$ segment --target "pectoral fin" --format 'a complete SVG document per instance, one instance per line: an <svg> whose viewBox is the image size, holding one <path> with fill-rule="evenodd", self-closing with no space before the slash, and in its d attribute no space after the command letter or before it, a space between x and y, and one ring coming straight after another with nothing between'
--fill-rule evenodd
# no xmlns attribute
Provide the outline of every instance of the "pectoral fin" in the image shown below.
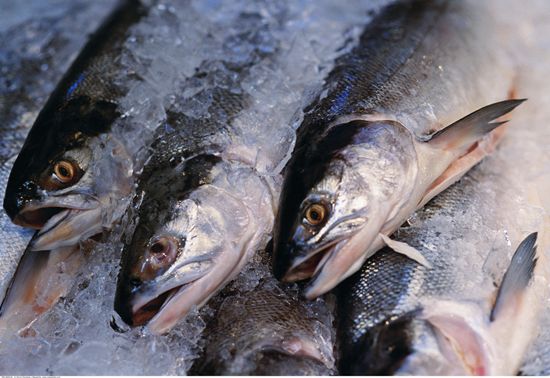
<svg viewBox="0 0 550 378"><path fill-rule="evenodd" d="M518 100L508 100L492 104L484 107L474 112L446 127L430 135L424 140L439 149L452 150L459 150L466 152L470 147L474 143L499 126L507 121L492 122L502 116L510 112L527 99L520 99Z"/></svg>
<svg viewBox="0 0 550 378"><path fill-rule="evenodd" d="M73 246L50 251L32 251L28 247L23 255L0 308L0 330L3 335L17 333L23 336L27 327L41 314L52 308L72 287L78 268L84 260L83 254L78 252L78 246Z"/></svg>
<svg viewBox="0 0 550 378"><path fill-rule="evenodd" d="M386 245L396 252L400 253L428 268L431 268L431 264L427 260L417 249L411 246L406 243L393 240L384 234L380 233L379 235L382 239Z"/></svg>
<svg viewBox="0 0 550 378"><path fill-rule="evenodd" d="M498 318L501 313L507 308L518 308L521 299L525 289L530 284L537 261L536 252L537 248L535 244L537 239L537 233L532 233L521 242L513 256L509 266L504 276L499 288L496 300L490 315L490 320L493 321Z"/></svg>
<svg viewBox="0 0 550 378"><path fill-rule="evenodd" d="M511 111L522 103L525 99L519 100L509 100L500 102L484 107L424 139L428 143L436 148L451 151L458 157L448 167L430 186L419 203L418 208L422 207L431 199L457 181L469 170L494 150L502 138L505 130L497 127L503 125L507 121L491 122Z"/></svg>

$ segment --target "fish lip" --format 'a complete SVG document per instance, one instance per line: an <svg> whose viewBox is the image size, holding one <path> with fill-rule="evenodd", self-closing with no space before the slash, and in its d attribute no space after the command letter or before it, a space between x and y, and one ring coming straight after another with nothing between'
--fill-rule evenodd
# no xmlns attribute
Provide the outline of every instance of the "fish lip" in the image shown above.
<svg viewBox="0 0 550 378"><path fill-rule="evenodd" d="M86 206L81 206L56 202L28 206L17 215L22 218L25 226L31 226L38 230L36 237L31 241L30 246L33 250L45 250L77 244L81 239L79 235L96 230L97 219L101 207L99 201L95 200L86 202ZM82 227L74 229L74 225L77 219L84 220L88 219L90 221L82 223ZM85 237L92 236L92 234L86 234ZM72 220L74 224L70 226Z"/></svg>
<svg viewBox="0 0 550 378"><path fill-rule="evenodd" d="M138 306L132 306L129 316L125 321L132 326L141 326L147 324L152 318L156 316L169 301L175 295L184 287L191 283L185 283L187 284L180 285L164 291L148 301Z"/></svg>
<svg viewBox="0 0 550 378"><path fill-rule="evenodd" d="M340 243L348 241L352 235L349 235L324 243L320 246L310 251L304 256L295 258L291 266L287 270L280 280L284 282L294 282L304 280L313 277L319 270L322 266L326 257L334 251Z"/></svg>
<svg viewBox="0 0 550 378"><path fill-rule="evenodd" d="M177 295L198 280L205 276L210 271L207 270L191 280L182 284L170 286L163 290L155 292L154 295L145 295L137 300L136 297L131 298L129 302L129 308L123 309L119 312L125 321L132 326L139 326L146 325L149 321L157 316L170 302ZM135 295L143 294L138 291Z"/></svg>
<svg viewBox="0 0 550 378"><path fill-rule="evenodd" d="M43 229L50 219L62 211L73 210L77 210L81 211L90 210L98 207L99 205L94 199L94 206L80 206L65 204L56 202L41 204L29 204L15 215L13 219L14 223L21 226L38 230Z"/></svg>

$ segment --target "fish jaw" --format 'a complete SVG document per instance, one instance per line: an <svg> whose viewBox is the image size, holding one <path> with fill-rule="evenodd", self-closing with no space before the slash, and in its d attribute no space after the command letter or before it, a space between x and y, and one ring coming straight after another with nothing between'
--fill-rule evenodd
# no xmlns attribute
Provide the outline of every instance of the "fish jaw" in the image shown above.
<svg viewBox="0 0 550 378"><path fill-rule="evenodd" d="M329 291L357 270L368 257L382 246L378 236L381 228L386 221L383 212L373 211L362 228L347 236L325 244L320 247L300 253L300 257L295 258L281 280L288 282L314 277L305 292L306 298L313 299Z"/></svg>
<svg viewBox="0 0 550 378"><path fill-rule="evenodd" d="M164 334L174 327L178 321L185 317L193 308L202 306L214 295L239 273L242 267L246 262L250 253L248 243L244 243L244 248L235 249L229 248L223 251L213 262L213 266L202 277L198 278L190 283L180 287L176 293L169 298L154 317L148 322L147 327L153 334Z"/></svg>
<svg viewBox="0 0 550 378"><path fill-rule="evenodd" d="M57 196L50 196L43 200L30 202L13 219L15 224L39 230L36 236L31 242L30 246L31 250L50 250L78 244L84 237L89 237L101 230L100 224L101 220L101 202L92 196L84 194L69 194Z"/></svg>
<svg viewBox="0 0 550 378"><path fill-rule="evenodd" d="M115 309L126 323L132 326L140 326L146 324L167 306L171 306L170 302L187 288L207 274L211 265L211 261L203 261L199 263L190 263L181 267L189 272L179 276L177 280L171 280L161 283L156 281L141 283L136 283L125 281L121 281L122 285L118 285L115 301Z"/></svg>
<svg viewBox="0 0 550 378"><path fill-rule="evenodd" d="M42 229L38 232L37 236L31 243L30 248L34 251L48 250L75 245L76 245L82 240L102 232L101 218L102 212L100 207L95 208L83 210L77 209L70 209L64 210L49 219Z"/></svg>
<svg viewBox="0 0 550 378"><path fill-rule="evenodd" d="M308 250L304 248L292 247L285 248L285 250L289 252L289 256L297 256L292 259L285 259L290 262L290 266L286 267L279 265L279 279L284 282L294 282L307 279L313 276L319 265L327 255L331 253L349 238L340 239L326 243L319 247L312 250Z"/></svg>

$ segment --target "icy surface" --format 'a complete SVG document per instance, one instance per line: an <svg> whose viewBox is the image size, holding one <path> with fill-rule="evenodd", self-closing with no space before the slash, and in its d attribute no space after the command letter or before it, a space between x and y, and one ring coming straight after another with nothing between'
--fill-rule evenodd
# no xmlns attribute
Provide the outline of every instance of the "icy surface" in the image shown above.
<svg viewBox="0 0 550 378"><path fill-rule="evenodd" d="M505 37L520 39L527 49L515 51L520 67L520 73L517 80L519 96L528 98L524 108L518 111L518 128L514 137L507 139L509 145L515 146L515 153L509 157L511 166L515 168L511 174L515 175L516 179L528 192L527 200L538 204L539 208L544 211L545 221L543 229L539 229L539 263L538 280L545 278L550 283L550 167L548 163L550 159L550 128L547 123L550 118L550 96L548 90L548 80L550 69L548 62L550 58L550 8L546 1L532 1L527 8L515 3L502 20L505 25L515 24L517 28L513 31L508 28ZM541 318L536 328L536 339L529 348L520 371L525 375L550 375L550 296L547 291L545 295L540 294L540 303L542 310Z"/></svg>
<svg viewBox="0 0 550 378"><path fill-rule="evenodd" d="M367 10L379 3L315 1L243 2L197 1L192 2L160 1L148 18L149 22L134 30L135 38L127 40L127 63L136 68L134 60L142 61L140 75L148 80L135 82L123 105L129 118L138 127L120 131L122 137L139 129L147 135L165 119L164 108L176 100L172 95L204 60L246 57L249 46L238 43L238 26L231 26L242 12L260 15L266 23L276 24L266 41L279 40L279 49L270 63L256 67L241 85L254 99L253 107L236 121L243 131L234 139L234 152L247 157L262 174L275 176L274 197L278 196L278 176L294 144L294 130L302 119L301 109L316 95L334 59L353 45L363 23L367 22ZM222 294L203 310L193 312L166 336L151 336L142 329L127 330L112 309L120 249L119 237L127 222L123 222L112 234L97 242L88 242L82 247L89 261L75 279L75 285L67 297L33 324L34 336L25 338L0 336L0 369L3 374L184 374L204 347L200 340L208 320L215 316L216 302L233 293L242 295L255 288L271 272L258 256ZM432 221L431 226L455 228L457 223L468 233L474 224L480 232L468 247L507 251L509 257L522 236L541 227L541 218L549 231L550 198L547 191L550 186L550 130L547 126L549 97L545 83L549 73L550 43L545 36L549 35L550 16L546 2L533 2L531 7L517 7L505 21L509 27L502 30L513 38L520 38L530 49L517 49L516 54L522 63L517 87L518 97L526 96L530 100L515 111L508 135L497 153L485 161L468 179L481 181L476 201L481 211L494 212L494 222L488 225L466 213L453 223L444 213ZM0 22L1 43L0 56L2 74L0 108L3 125L0 140L2 164L15 152L3 153L7 140L20 145L37 112L83 41L85 32L93 30L111 2L33 1L24 5L3 1ZM539 329L541 335L529 352L522 372L532 374L547 373L550 365L550 304L547 298L541 298L547 310ZM321 299L307 306L323 325L319 331L326 333L332 317L326 303ZM498 259L488 260L483 267L488 276L496 276L504 269ZM548 239L541 238L539 253L548 258ZM137 170L149 153L144 149L137 153ZM201 114L201 104L194 103L185 112ZM179 92L179 98L191 99L195 91ZM507 213L498 210L501 206L516 209ZM297 287L290 287L290 295L297 295ZM116 332L111 324L113 318L120 329ZM449 246L458 245L459 240L449 240ZM475 282L464 290L476 290ZM270 42L264 46L268 50L275 46ZM469 264L464 260L456 260L457 264ZM246 146L261 146L260 151ZM157 48L168 53L156 54ZM4 126L11 128L6 134Z"/></svg>
<svg viewBox="0 0 550 378"><path fill-rule="evenodd" d="M125 120L131 120L129 128L114 128L115 136L126 142L135 159L137 172L150 152L134 140L145 139L165 120L165 108L169 106L193 104L194 89L180 91L182 85L204 61L247 59L253 41L248 44L241 41L247 25L235 24L243 14L261 18L270 34L258 37L265 41L263 48L271 52L277 46L273 60L254 68L241 87L253 98L253 105L236 123L238 130L233 139L234 155L252 164L261 174L274 177L273 194L275 203L279 188L279 174L293 146L295 128L300 124L301 110L316 94L334 59L352 46L364 24L369 20L368 11L377 7L380 2L369 4L359 1L346 3L323 1L234 2L200 1L182 2L165 0L152 3L153 9L144 21L133 27L122 59L140 80L129 79L131 89L122 101ZM185 374L202 347L199 341L209 309L191 314L166 336L152 336L142 329L128 330L113 312L113 299L121 244L118 240L127 224L126 220L100 241L84 243L83 250L89 259L75 279L75 285L71 292L49 312L42 315L32 326L31 337L3 337L0 346L0 365L7 374ZM268 271L252 263L234 284L242 284L244 291L253 289ZM184 110L189 115L204 116L200 102ZM31 16L21 15L21 19L35 19ZM329 311L320 307L319 314ZM214 81L208 85L224 85Z"/></svg>

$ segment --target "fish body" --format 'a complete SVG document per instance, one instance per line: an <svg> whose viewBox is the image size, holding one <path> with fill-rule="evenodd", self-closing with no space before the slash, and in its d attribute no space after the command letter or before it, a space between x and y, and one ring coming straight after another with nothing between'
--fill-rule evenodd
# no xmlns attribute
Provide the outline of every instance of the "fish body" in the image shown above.
<svg viewBox="0 0 550 378"><path fill-rule="evenodd" d="M525 258L527 269L514 280L505 279L519 271L517 261L524 243L520 243L525 228L544 225L537 209L517 200L522 194L501 178L479 190L475 188L484 180L495 179L475 172L438 196L426 207L415 214L409 226L400 228L396 236L397 240L404 241L420 250L430 263L431 269L420 265L386 247L367 261L360 271L342 283L338 290L338 303L339 334L341 356L340 365L343 374L482 375L516 375L526 349L533 337L542 306L542 300L547 294L543 237L539 237L538 252L532 235L526 238L530 256ZM492 193L494 187L510 185L510 197L498 204ZM515 219L512 215L521 210L523 214ZM519 286L510 290L510 281ZM500 206L496 213L493 206Z"/></svg>
<svg viewBox="0 0 550 378"><path fill-rule="evenodd" d="M267 255L262 251L246 270L225 290L208 305L214 308L212 318L207 324L203 337L205 346L202 356L196 361L190 373L200 375L331 375L335 373L333 350L334 331L332 314L326 303L321 299L313 303L301 300L297 289L277 282L270 274ZM251 286L246 277L252 272L261 279Z"/></svg>
<svg viewBox="0 0 550 378"><path fill-rule="evenodd" d="M99 232L116 218L117 199L129 193L131 188L132 157L124 142L114 137L113 129L122 126L117 123L122 115L117 102L130 89L120 82L127 73L120 59L127 32L144 14L144 9L135 2L129 1L123 3L95 34L78 56L45 105L34 123L12 168L4 199L4 210L16 224L40 230L32 245L35 250L48 249L77 244L78 242Z"/></svg>
<svg viewBox="0 0 550 378"><path fill-rule="evenodd" d="M522 101L506 101L512 82L512 72L495 51L500 44L484 3L475 2L412 1L394 3L383 9L365 29L356 47L338 60L326 80L324 92L305 112L292 157L287 165L274 234L275 250L274 273L279 278L289 282L314 277L306 293L307 298L313 298L326 292L359 269L365 260L385 245L384 238L392 234L414 211L457 180L469 169L493 150L504 134L498 118L515 108Z"/></svg>

